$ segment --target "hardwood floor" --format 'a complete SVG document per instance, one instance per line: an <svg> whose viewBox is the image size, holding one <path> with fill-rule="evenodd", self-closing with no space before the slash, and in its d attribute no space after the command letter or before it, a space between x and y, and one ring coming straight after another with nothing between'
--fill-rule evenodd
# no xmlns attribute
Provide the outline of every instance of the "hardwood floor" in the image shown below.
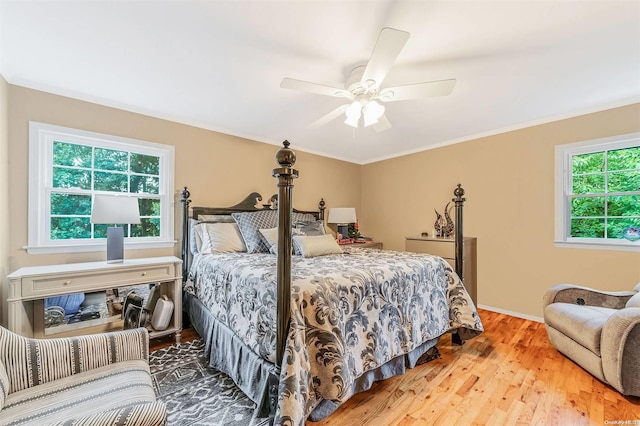
<svg viewBox="0 0 640 426"><path fill-rule="evenodd" d="M355 395L330 417L321 422L308 422L308 426L363 425L389 426L424 425L595 425L616 424L640 426L640 398L624 397L612 388L599 381L555 350L548 341L543 324L485 310L479 310L486 332L461 347L451 345L448 335L438 346L443 358L410 370L404 375L375 383L369 391ZM183 339L193 338L196 333L184 334ZM163 346L154 342L153 347Z"/></svg>

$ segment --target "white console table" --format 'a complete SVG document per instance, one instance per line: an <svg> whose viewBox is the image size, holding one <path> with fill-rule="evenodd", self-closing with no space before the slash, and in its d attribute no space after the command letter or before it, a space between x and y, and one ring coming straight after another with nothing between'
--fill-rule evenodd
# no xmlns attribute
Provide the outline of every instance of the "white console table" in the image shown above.
<svg viewBox="0 0 640 426"><path fill-rule="evenodd" d="M42 266L23 267L8 275L8 329L26 337L63 337L69 335L108 331L122 327L122 321L106 321L92 320L77 330L57 334L53 336L44 336L44 299L66 294L87 293L153 283L160 283L160 294L168 296L174 303L172 318L167 329L161 331L149 330L151 339L175 333L176 343L180 343L182 324L182 294L181 259L172 256L135 259L127 259L122 263L106 263L106 261Z"/></svg>

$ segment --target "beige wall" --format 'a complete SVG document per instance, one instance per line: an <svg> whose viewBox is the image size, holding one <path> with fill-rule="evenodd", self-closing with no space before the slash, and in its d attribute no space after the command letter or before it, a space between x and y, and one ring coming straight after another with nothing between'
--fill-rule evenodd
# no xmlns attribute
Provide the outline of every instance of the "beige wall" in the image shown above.
<svg viewBox="0 0 640 426"><path fill-rule="evenodd" d="M542 317L541 300L544 290L556 283L569 282L609 290L631 289L640 279L640 253L632 252L558 248L554 247L554 149L556 145L640 131L640 104L628 106L546 124L370 164L363 166L360 219L363 232L383 241L385 248L403 250L405 237L431 231L435 218L434 207L442 213L444 205L453 197L452 190L461 182L466 191L464 225L465 235L478 237L478 302L482 305L538 317Z"/></svg>
<svg viewBox="0 0 640 426"><path fill-rule="evenodd" d="M8 91L9 86L4 78L0 75L0 279L9 273L8 264L9 240L9 196L8 149L8 124L9 120L8 103L9 102ZM4 308L4 303L0 303L0 320L2 324L6 324L7 314ZM6 300L7 297L6 286L2 285L0 288L0 300Z"/></svg>
<svg viewBox="0 0 640 426"><path fill-rule="evenodd" d="M527 315L541 317L540 300L545 289L558 282L571 282L612 290L629 288L640 280L640 253L555 248L553 244L554 194L554 146L560 144L640 131L640 104L555 122L362 166L298 151L297 168L302 176L295 181L294 206L303 209L314 209L320 197L324 197L328 206L356 206L363 233L383 242L386 249L404 250L404 237L430 231L435 220L434 207L440 211L451 198L454 185L461 182L466 190L465 233L478 238L478 294L479 304ZM27 244L28 124L29 120L172 145L176 147L175 192L188 184L194 205L233 205L250 192L257 191L267 198L276 192L276 181L271 176L277 147L189 126L11 85L0 79L0 162L7 163L7 144L9 167L0 167L3 176L0 188L0 234L5 247L0 246L2 277L21 266L103 260L103 252L59 255L30 255L22 248ZM127 251L126 255L132 257L179 254L178 244L172 249ZM179 236L179 206L176 202L176 240ZM10 209L2 199L8 192L11 202Z"/></svg>
<svg viewBox="0 0 640 426"><path fill-rule="evenodd" d="M190 189L192 205L226 206L235 204L254 191L261 193L267 199L277 192L277 180L270 175L276 166L275 157L278 147L172 122L16 86L9 85L9 105L11 117L9 128L9 165L11 208L11 225L9 233L9 271L23 266L103 260L105 256L104 252L50 255L29 255L23 248L27 243L28 173L28 122L34 121L171 145L175 146L176 239L179 239L180 206L177 201L179 192L185 184ZM300 177L295 181L294 206L299 209L316 209L321 196L327 201L327 206L353 204L359 207L361 166L297 151L298 159L295 167L300 171ZM128 250L124 256L137 257L168 255L179 255L179 244L175 248L148 250ZM296 141L291 141L294 151Z"/></svg>

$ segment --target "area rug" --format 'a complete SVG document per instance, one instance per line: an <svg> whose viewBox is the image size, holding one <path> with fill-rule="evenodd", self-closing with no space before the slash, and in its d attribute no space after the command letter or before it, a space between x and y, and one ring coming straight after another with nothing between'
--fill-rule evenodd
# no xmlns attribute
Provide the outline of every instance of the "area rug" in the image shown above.
<svg viewBox="0 0 640 426"><path fill-rule="evenodd" d="M159 400L165 402L168 412L167 425L188 425L263 426L268 425L268 418L254 418L255 404L239 389L227 375L207 366L207 362L204 356L204 344L201 338L151 352L149 362L154 384Z"/></svg>

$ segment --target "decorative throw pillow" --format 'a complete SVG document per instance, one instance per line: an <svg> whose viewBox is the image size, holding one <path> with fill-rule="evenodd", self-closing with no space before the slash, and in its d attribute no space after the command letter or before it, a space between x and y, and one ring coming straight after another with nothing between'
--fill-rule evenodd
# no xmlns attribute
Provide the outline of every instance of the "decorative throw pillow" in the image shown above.
<svg viewBox="0 0 640 426"><path fill-rule="evenodd" d="M198 220L202 222L221 223L234 223L235 221L231 215L219 214L212 214L210 215L198 215Z"/></svg>
<svg viewBox="0 0 640 426"><path fill-rule="evenodd" d="M325 233L324 222L317 220L306 221L300 220L296 220L293 224L293 235L324 235Z"/></svg>
<svg viewBox="0 0 640 426"><path fill-rule="evenodd" d="M246 247L238 227L237 223L202 223L197 226L202 228L202 240L201 253L219 253L242 252L246 251Z"/></svg>
<svg viewBox="0 0 640 426"><path fill-rule="evenodd" d="M640 293L637 293L629 299L626 304L627 309L628 308L633 307L640 307Z"/></svg>
<svg viewBox="0 0 640 426"><path fill-rule="evenodd" d="M325 235L325 229L323 221L315 220L310 221L295 221L293 224L292 235L296 235L315 236ZM295 240L293 242L294 253L297 255L301 255L302 250L298 246Z"/></svg>
<svg viewBox="0 0 640 426"><path fill-rule="evenodd" d="M200 252L200 248L202 244L202 232L203 228L197 228L197 225L201 223L235 223L235 220L229 215L199 215L197 220L192 218L189 219L189 246L190 252L194 255Z"/></svg>
<svg viewBox="0 0 640 426"><path fill-rule="evenodd" d="M233 213L232 216L238 224L242 237L246 245L248 253L269 253L269 248L263 240L259 231L261 229L267 229L277 227L277 211L271 210L264 210L266 211L246 212Z"/></svg>
<svg viewBox="0 0 640 426"><path fill-rule="evenodd" d="M243 212L233 213L232 216L238 224L241 233L247 248L247 253L269 253L269 248L259 232L260 229L268 229L277 227L278 221L278 214L277 210L264 210L253 212ZM311 214L293 213L292 218L292 223L299 221L312 221L316 218Z"/></svg>
<svg viewBox="0 0 640 426"><path fill-rule="evenodd" d="M293 235L293 243L300 249L300 254L304 257L312 257L333 254L342 254L343 252L339 245L337 243L332 235L306 236L301 236Z"/></svg>
<svg viewBox="0 0 640 426"><path fill-rule="evenodd" d="M264 239L266 243L269 248L269 252L272 254L277 254L278 230L278 228L270 228L268 229L260 229L259 231Z"/></svg>

